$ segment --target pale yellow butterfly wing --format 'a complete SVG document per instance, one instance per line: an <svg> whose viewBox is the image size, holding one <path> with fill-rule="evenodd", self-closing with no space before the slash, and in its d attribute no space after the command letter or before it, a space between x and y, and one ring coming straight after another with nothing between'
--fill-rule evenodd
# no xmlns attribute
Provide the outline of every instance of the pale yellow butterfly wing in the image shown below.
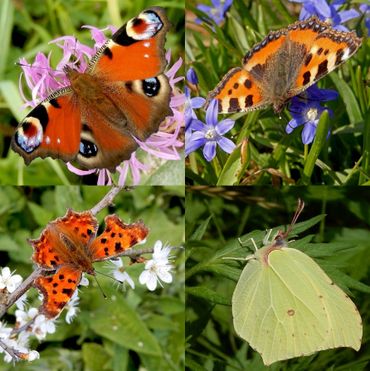
<svg viewBox="0 0 370 371"><path fill-rule="evenodd" d="M361 347L362 325L361 318L354 304L342 290L336 286L318 265L310 257L298 250L286 247L272 251L269 255L269 265L262 264L260 260L252 260L248 262L241 275L234 291L232 301L232 307L234 327L238 335L249 343L251 347L261 354L263 361L267 365L277 361L311 354L320 350L341 347L351 347L357 350Z"/></svg>

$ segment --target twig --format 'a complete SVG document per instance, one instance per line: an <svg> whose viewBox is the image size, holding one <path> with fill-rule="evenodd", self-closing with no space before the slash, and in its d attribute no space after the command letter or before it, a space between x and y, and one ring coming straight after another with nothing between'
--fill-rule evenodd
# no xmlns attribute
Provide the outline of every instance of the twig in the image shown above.
<svg viewBox="0 0 370 371"><path fill-rule="evenodd" d="M95 206L90 209L90 211L94 216L98 213L103 209L111 204L112 204L113 200L117 195L123 188L122 186L115 186L110 189L110 190L103 198L102 200L98 202ZM129 190L129 187L124 189Z"/></svg>
<svg viewBox="0 0 370 371"><path fill-rule="evenodd" d="M0 320L3 316L12 305L31 287L35 278L39 276L44 270L43 268L39 267L32 272L12 294L10 294L5 304L1 304L0 307Z"/></svg>
<svg viewBox="0 0 370 371"><path fill-rule="evenodd" d="M4 351L8 353L12 358L12 359L16 361L17 360L20 358L18 354L19 354L18 351L10 347L6 344L0 339L0 347L4 349Z"/></svg>
<svg viewBox="0 0 370 371"><path fill-rule="evenodd" d="M36 316L31 319L25 324L22 326L18 328L16 328L11 331L11 335L13 335L23 332L21 331L25 331L33 325L37 317L38 316Z"/></svg>

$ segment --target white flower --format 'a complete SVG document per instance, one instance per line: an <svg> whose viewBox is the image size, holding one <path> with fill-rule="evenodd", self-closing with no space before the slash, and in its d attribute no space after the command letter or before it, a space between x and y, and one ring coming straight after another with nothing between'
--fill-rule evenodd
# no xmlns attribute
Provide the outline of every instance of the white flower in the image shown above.
<svg viewBox="0 0 370 371"><path fill-rule="evenodd" d="M135 286L134 282L126 271L122 260L120 259L116 259L118 260L110 260L111 263L115 265L116 268L112 271L112 274L115 279L120 282L123 283L127 282L128 285L134 290Z"/></svg>
<svg viewBox="0 0 370 371"><path fill-rule="evenodd" d="M6 327L5 323L4 323L0 321L0 337L1 339L5 339L9 337L12 330L11 328ZM0 354L2 348L0 346Z"/></svg>
<svg viewBox="0 0 370 371"><path fill-rule="evenodd" d="M66 322L70 325L77 313L78 307L79 302L78 291L76 290L69 301L65 307L65 308L67 311L65 318Z"/></svg>
<svg viewBox="0 0 370 371"><path fill-rule="evenodd" d="M32 327L32 333L40 340L44 339L46 337L47 333L54 333L56 329L54 321L54 319L47 319L44 314L39 314L36 318Z"/></svg>
<svg viewBox="0 0 370 371"><path fill-rule="evenodd" d="M34 350L33 350L28 353L28 358L26 359L30 362L31 362L35 360L40 358L40 356L38 352Z"/></svg>
<svg viewBox="0 0 370 371"><path fill-rule="evenodd" d="M147 261L145 265L145 269L139 277L139 282L144 285L145 284L150 291L155 291L158 282L162 286L161 281L168 283L172 283L172 276L170 272L172 267L169 263L168 256L170 252L170 247L166 246L162 247L162 241L157 241L154 246L153 259Z"/></svg>
<svg viewBox="0 0 370 371"><path fill-rule="evenodd" d="M14 350L16 355L21 359L28 359L29 355L28 344L28 333L23 332L19 334L17 339L3 339L2 341L10 348ZM0 353L5 353L4 357L4 361L8 363L15 360L4 350L4 349L0 347ZM33 353L32 357L36 356Z"/></svg>
<svg viewBox="0 0 370 371"><path fill-rule="evenodd" d="M23 279L20 275L13 275L8 267L3 267L0 276L0 290L2 290L6 288L9 293L10 293L14 292L16 288L20 285Z"/></svg>
<svg viewBox="0 0 370 371"><path fill-rule="evenodd" d="M25 306L27 302L27 292L21 296L15 303L18 309L23 310L24 310Z"/></svg>
<svg viewBox="0 0 370 371"><path fill-rule="evenodd" d="M89 286L89 281L85 274L83 274L81 280L79 284L79 286L85 286L85 287Z"/></svg>
<svg viewBox="0 0 370 371"><path fill-rule="evenodd" d="M15 311L16 321L19 327L23 326L24 325L33 319L38 315L38 309L33 307L28 310L29 311L23 311L25 310L18 309Z"/></svg>

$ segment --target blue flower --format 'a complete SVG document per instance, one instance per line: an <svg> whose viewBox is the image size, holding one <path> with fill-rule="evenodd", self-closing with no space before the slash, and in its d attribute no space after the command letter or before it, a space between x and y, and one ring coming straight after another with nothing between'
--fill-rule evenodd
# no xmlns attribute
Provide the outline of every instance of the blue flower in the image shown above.
<svg viewBox="0 0 370 371"><path fill-rule="evenodd" d="M192 121L197 119L197 117L193 109L197 109L202 107L206 101L205 98L199 97L195 97L191 98L190 93L190 89L187 87L185 87L185 95L186 99L185 106L185 130L187 131L192 128Z"/></svg>
<svg viewBox="0 0 370 371"><path fill-rule="evenodd" d="M213 6L209 6L201 4L197 6L197 8L206 14L207 14L208 18L212 20L218 25L219 25L224 21L226 13L232 4L233 0L211 0ZM197 20L196 19L197 23L198 23L202 22L198 19Z"/></svg>
<svg viewBox="0 0 370 371"><path fill-rule="evenodd" d="M293 130L302 125L304 125L302 132L302 144L310 144L314 139L318 122L323 111L327 110L331 116L333 114L331 110L320 105L320 102L333 100L337 99L339 95L336 91L328 89L319 89L315 84L306 90L304 97L300 96L293 97L289 109L293 118L287 125L285 130L287 134L290 134Z"/></svg>
<svg viewBox="0 0 370 371"><path fill-rule="evenodd" d="M303 20L315 15L322 20L326 20L330 19L333 28L343 31L349 31L346 27L341 24L360 15L355 9L344 10L342 11L338 11L341 6L345 3L345 0L333 0L329 5L326 0L289 0L295 2L302 3L302 7L299 19Z"/></svg>
<svg viewBox="0 0 370 371"><path fill-rule="evenodd" d="M195 71L191 66L186 73L186 78L191 84L196 85L199 83L197 75Z"/></svg>
<svg viewBox="0 0 370 371"><path fill-rule="evenodd" d="M230 139L223 137L224 134L231 130L234 125L234 121L230 119L226 119L219 122L217 121L218 111L218 101L214 99L209 105L206 112L206 122L205 124L199 120L193 120L191 125L194 132L188 135L186 139L186 144L185 153L187 155L204 145L203 154L206 160L210 161L215 157L217 144L219 145L224 152L231 153L236 146Z"/></svg>
<svg viewBox="0 0 370 371"><path fill-rule="evenodd" d="M370 38L370 5L365 4L361 4L363 5L360 5L360 9L363 14L364 14L365 18L365 24L368 30L368 35Z"/></svg>

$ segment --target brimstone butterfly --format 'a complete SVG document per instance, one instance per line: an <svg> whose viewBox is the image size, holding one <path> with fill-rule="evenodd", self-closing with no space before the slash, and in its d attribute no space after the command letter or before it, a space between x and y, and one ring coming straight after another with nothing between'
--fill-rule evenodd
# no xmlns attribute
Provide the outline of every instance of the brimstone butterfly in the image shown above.
<svg viewBox="0 0 370 371"><path fill-rule="evenodd" d="M311 354L317 351L341 347L350 347L356 350L360 349L362 336L362 321L359 313L355 305L345 293L337 286L333 282L314 260L302 252L293 248L289 248L286 239L304 206L303 202L299 199L299 204L291 224L286 233L279 231L271 243L267 243L268 236L262 248L256 250L255 254L246 258L248 262L242 272L232 296L232 310L234 327L237 334L249 343L251 347L261 354L264 364L269 365L273 362Z"/></svg>

